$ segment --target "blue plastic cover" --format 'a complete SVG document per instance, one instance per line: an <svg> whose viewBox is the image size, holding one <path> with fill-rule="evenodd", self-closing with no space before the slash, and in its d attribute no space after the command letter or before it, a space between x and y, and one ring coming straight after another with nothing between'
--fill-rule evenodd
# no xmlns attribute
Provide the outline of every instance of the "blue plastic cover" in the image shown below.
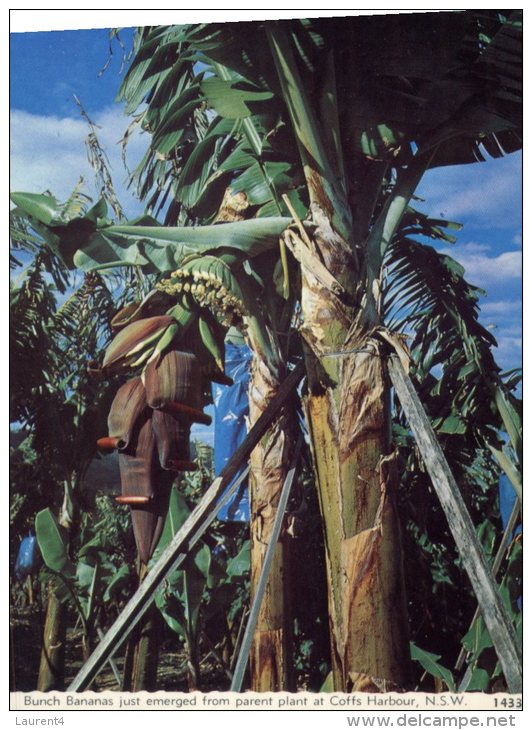
<svg viewBox="0 0 532 730"><path fill-rule="evenodd" d="M235 381L232 386L213 384L213 394L215 417L214 446L214 459L215 473L218 475L247 434L246 419L249 413L248 391L252 353L246 345L227 343L225 355L225 373ZM237 490L218 513L218 518L223 521L248 522L250 516L247 480L244 480Z"/></svg>
<svg viewBox="0 0 532 730"><path fill-rule="evenodd" d="M509 479L505 474L501 474L499 481L499 495L501 519L503 524L503 529L506 529L516 498L516 493ZM518 525L514 531L514 535L522 532L522 526ZM510 540L514 536L510 536Z"/></svg>
<svg viewBox="0 0 532 730"><path fill-rule="evenodd" d="M23 581L29 575L33 574L39 565L40 555L36 537L31 533L21 541L15 565L15 575L18 580Z"/></svg>
<svg viewBox="0 0 532 730"><path fill-rule="evenodd" d="M499 481L499 492L500 510L503 529L506 529L513 508L517 497L516 493L509 479L505 474L501 474ZM522 525L518 524L512 534L508 538L509 544L516 535L522 533ZM522 599L520 596L517 600L517 605L520 611L522 610Z"/></svg>

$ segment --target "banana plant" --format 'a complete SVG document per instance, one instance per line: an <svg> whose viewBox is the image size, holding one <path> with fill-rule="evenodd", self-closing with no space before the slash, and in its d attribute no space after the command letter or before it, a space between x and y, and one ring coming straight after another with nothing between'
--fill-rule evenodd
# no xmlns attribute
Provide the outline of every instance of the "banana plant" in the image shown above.
<svg viewBox="0 0 532 730"><path fill-rule="evenodd" d="M200 664L200 642L206 623L217 612L229 609L234 596L234 589L240 577L249 570L249 543L245 544L237 555L228 561L226 566L221 564L215 552L206 544L202 543L189 554L182 567L169 575L156 597L155 602L169 627L180 636L185 645L187 656L187 669L188 685L190 692L201 688ZM171 494L169 507L163 531L153 558L154 561L182 525L190 514L190 509L185 498L174 488ZM232 585L233 590L225 590Z"/></svg>
<svg viewBox="0 0 532 730"><path fill-rule="evenodd" d="M419 239L420 234L452 247L458 225L428 219L411 207L392 242L386 258L388 284L383 291L386 320L390 329L408 334L410 343L411 374L444 449L448 462L479 529L495 532L493 522L499 510L498 484L501 466L491 454L510 447L508 427L504 423L495 395L514 408L514 438L519 435L517 400L512 393L519 378L500 373L491 351L495 341L492 334L478 322L479 301L484 292L465 281L463 268L446 253L438 252ZM450 637L465 634L470 647L468 626L475 607L475 599L466 591L455 592L460 577L454 552L441 550L446 538L446 526L442 525L439 505L433 499L424 466L419 462L414 442L398 407L394 425L396 445L402 465L401 500L406 506L405 564L408 590L413 599L411 612L414 640L418 646L432 645L432 652L442 657L443 665L454 666L457 650ZM436 641L431 621L440 612L451 612L453 616L440 631ZM475 669L475 653L470 653L470 662L475 678L469 689L479 688L480 676L485 678L484 690L489 686L489 677ZM431 595L422 589L430 573L433 585ZM519 615L505 602L519 632ZM484 541L489 556L489 542Z"/></svg>
<svg viewBox="0 0 532 730"><path fill-rule="evenodd" d="M254 352L251 421L256 420L276 391L283 371L283 353L278 334L291 323L288 315L294 299L287 301L282 297L282 270L274 271L278 278L272 280L265 254L256 254L251 262L234 249L229 253L223 247L216 257L214 253L187 257L179 268L159 281L155 290L177 302L173 311L188 312L186 346L196 351L200 362L214 360L219 369L223 368L224 352L224 336L230 327L240 328ZM287 451L291 448L292 439L288 438L289 419L285 416L272 427L264 442L277 445L267 448L268 459L258 448L252 458L257 487L252 491L252 503L258 516L270 505L276 504L284 478ZM272 571L270 598L263 606L263 619L256 636L258 645L264 645L270 637L282 631L287 643L291 634L289 615L284 610L286 586L283 570L283 547L280 547L276 569ZM257 581L273 515L269 509L253 525L261 527L260 534L253 529L255 554L253 576ZM279 688L279 671L264 672L255 670L261 678L263 688L269 680L274 688ZM288 647L276 660L280 671L286 672ZM194 343L199 341L206 352L198 351ZM278 617L274 626L269 622L272 615ZM276 611L272 610L272 603L277 604ZM176 337L182 338L182 330Z"/></svg>
<svg viewBox="0 0 532 730"><path fill-rule="evenodd" d="M249 128L247 139L233 135L237 175L230 181L234 194L252 195L255 187L244 179L255 177L263 148L284 138L283 152L299 149L299 175L306 181L307 193L300 198L311 207L305 225L289 227L282 241L299 263L302 273L302 332L308 347L309 393L307 415L326 530L334 685L339 690L408 686L409 652L398 533L393 499L382 502L383 483L393 492L394 470L381 462L393 449L385 437L387 385L378 356L382 349L382 338L374 334L383 324L383 266L399 226L409 217L408 204L425 170L431 166L471 162L520 148L518 54L511 69L501 61L518 44L520 15L472 14L430 15L409 19L410 35L404 36L405 23L401 17L262 23L233 26L206 25L143 30L139 47L156 38L160 48L174 42L176 59L197 52L210 70L181 97L178 91L168 121L195 98L207 103L221 118ZM187 171L186 151L164 122L154 128L152 153L179 154ZM471 96L471 77L481 85L494 73L505 75L486 104ZM205 181L231 165L211 155L202 171ZM371 530L379 513L386 538L376 547ZM458 57L467 69L468 84L459 83L454 72ZM192 217L197 202L176 192L175 197ZM180 76L180 65L171 65L171 52L166 57L167 78ZM374 582L364 580L357 567L369 563ZM450 324L440 322L440 352ZM123 89L127 89L140 69L135 62ZM450 429L457 415L445 414L440 423ZM260 136L266 116L274 117L266 135ZM388 637L369 646L364 638L368 635ZM189 169L197 169L200 153L197 147ZM454 319L452 330L465 330L462 319ZM157 104L154 95L147 98L152 114ZM364 586L380 585L378 597ZM359 607L356 621L351 619L354 603ZM246 161L242 144L253 152ZM224 140L222 153L231 145ZM376 359L363 351L375 351Z"/></svg>
<svg viewBox="0 0 532 730"><path fill-rule="evenodd" d="M285 371L290 341L288 334L298 286L294 263L285 256L277 260L271 254L280 248L279 234L289 218L239 221L245 225L237 229L230 223L200 229L150 227L150 232L160 236L164 246L164 258L151 260L163 276L144 301L130 305L113 319L113 323L120 331L108 350L102 366L102 373L109 376L117 371L140 375L149 362L167 347L179 346L194 353L206 369L204 377L223 378L223 338L229 326L241 326L255 355L252 377L251 423L258 418L276 392ZM274 514L271 509L277 503L287 467L291 445L289 415L285 414L272 425L272 431L252 456L257 482L255 514L264 513L256 521L254 578L257 582ZM273 611L266 600L257 636L255 656L277 656L277 666L268 670L257 669L262 688L278 689L287 683L291 634L290 621L284 610L286 589L281 545L277 570L272 570L272 586L267 595L279 605ZM125 245L117 250L113 242L122 239L126 231L107 222L104 205L99 205L99 213L103 216L95 226L89 219L84 227L88 232L87 246L74 254L69 264L92 267L105 268L116 264L123 251L128 251L122 264L140 259ZM54 200L19 194L13 198L30 216L41 216L43 225L49 217L41 211L53 208ZM167 499L165 495L157 512L157 530L149 529L137 542L146 544L142 551L143 561L155 545ZM151 247L135 241L144 226L126 227L129 244L139 251L152 251ZM284 651L264 651L259 645L276 641L282 631ZM54 226L58 235L57 250L62 251L69 234ZM146 518L146 508L141 505L133 514ZM148 497L154 489L147 485L139 496ZM277 616L275 626L269 625L269 616ZM168 479L165 488L158 491L168 495ZM191 254L194 247L204 254ZM101 445L113 445L103 438ZM132 408L131 416L136 419L136 411Z"/></svg>
<svg viewBox="0 0 532 730"><path fill-rule="evenodd" d="M80 494L87 469L96 452L95 439L103 426L110 393L92 380L87 372L86 361L98 356L108 336L112 299L110 288L98 274L90 274L75 282L55 250L48 229L16 208L11 211L11 248L14 271L10 295L10 306L12 322L10 349L15 367L10 391L11 405L11 420L25 435L26 453L21 460L22 474L14 474L18 492L21 488L29 498L27 504L32 506L31 521L35 512L49 506L55 510L60 522L75 540L80 508ZM67 617L63 605L59 604L52 591L47 599L46 634L52 646L61 646ZM53 211L48 211L48 220L56 219L64 224L83 214L89 204L87 198L80 193L78 186L65 204L54 201ZM38 684L40 690L60 688L64 671L62 658L58 649L57 660L43 652Z"/></svg>
<svg viewBox="0 0 532 730"><path fill-rule="evenodd" d="M77 551L76 560L72 560L69 555L70 543L68 532L61 526L51 510L48 508L36 514L35 523L36 536L45 566L42 578L51 578L54 586L54 594L61 603L72 606L80 619L83 631L83 655L86 660L97 642L97 629L98 615L105 597L110 598L123 582L130 580L129 567L125 564L118 569L109 559L109 551L104 532L99 524L90 527L86 526L81 535L81 545Z"/></svg>
<svg viewBox="0 0 532 730"><path fill-rule="evenodd" d="M280 122L272 135L271 130L280 119L273 93L245 83L237 72L224 63L205 58L209 71L197 73L191 55L178 53L187 43L187 29L155 29L145 37L160 43L160 53L148 71L139 57L132 62L119 95L134 108L141 88L154 79L153 97L138 122L144 127L158 126L150 149L132 178L154 211L171 198L165 217L165 224L178 225L198 220L215 225L200 230L214 234L217 248L207 251L191 262L184 261L178 272L160 285L177 295L190 285L196 299L201 305L220 310L226 291L243 303L245 335L253 354L250 394L250 424L254 423L276 393L285 372L289 346L288 332L298 288L297 271L279 235L289 223L292 209L304 217L307 207L307 194L302 178L294 185L298 162L295 143L292 156L286 159L286 127ZM289 608L296 598L290 594L286 554L290 545L281 544L276 554L251 653L251 684L257 690L277 690L291 685L291 618ZM284 414L252 455L251 520L252 544L252 594L257 583L273 522L273 516L289 461L295 423ZM260 243L249 241L239 244L249 222L257 232L265 222L273 236ZM248 119L249 109L258 102L273 104L264 117ZM163 86L166 94L172 88L176 96L171 109L160 108ZM221 281L221 291L205 294L203 288L212 276ZM147 191L155 171L164 193ZM231 313L217 312L224 324L231 324ZM181 173L176 177L171 170L172 160L178 161ZM175 118L182 120L183 127L176 131ZM176 49L180 59L174 63ZM159 87L163 74L167 80ZM209 115L204 109L207 100Z"/></svg>

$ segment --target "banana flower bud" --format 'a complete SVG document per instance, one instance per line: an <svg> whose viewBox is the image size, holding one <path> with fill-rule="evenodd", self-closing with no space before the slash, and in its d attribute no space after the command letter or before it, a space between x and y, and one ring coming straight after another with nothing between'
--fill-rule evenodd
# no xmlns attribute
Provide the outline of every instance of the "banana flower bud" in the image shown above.
<svg viewBox="0 0 532 730"><path fill-rule="evenodd" d="M160 340L168 332L176 333L178 325L173 318L165 315L138 320L129 324L117 334L107 349L102 366L102 371L106 376L118 371L125 367L138 364L148 359L155 352Z"/></svg>
<svg viewBox="0 0 532 730"><path fill-rule="evenodd" d="M147 564L161 535L168 506L170 491L174 476L171 472L161 469L157 455L156 436L152 426L152 420L149 414L145 413L137 425L137 438L123 451L119 451L119 463L122 488L122 492L131 507L132 526L141 563ZM147 498L145 504L140 498Z"/></svg>
<svg viewBox="0 0 532 730"><path fill-rule="evenodd" d="M152 421L158 447L160 463L164 469L171 468L170 462L189 459L190 419L174 413L168 406L175 402L182 403L194 408L200 409L201 387L201 371L196 357L189 353L170 350L157 362L152 360L144 372L144 381L148 406L153 409Z"/></svg>
<svg viewBox="0 0 532 730"><path fill-rule="evenodd" d="M190 353L167 349L168 334L176 324L171 317L157 317L167 326L154 328L159 338L151 359L141 377L132 378L119 388L112 403L108 419L109 436L99 440L100 448L118 448L122 494L119 501L130 506L135 539L141 562L147 563L159 540L168 506L169 493L174 477L173 471L191 470L195 465L189 462L189 443L191 422L199 420L205 422L210 418L201 412L202 373L196 357Z"/></svg>

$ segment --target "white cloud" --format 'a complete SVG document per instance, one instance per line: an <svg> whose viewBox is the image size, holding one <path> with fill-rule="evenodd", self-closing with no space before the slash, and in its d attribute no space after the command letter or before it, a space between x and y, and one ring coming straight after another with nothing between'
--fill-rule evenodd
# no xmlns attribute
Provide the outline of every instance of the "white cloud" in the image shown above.
<svg viewBox="0 0 532 730"><path fill-rule="evenodd" d="M521 366L522 352L522 338L519 336L512 336L505 333L501 335L494 333L497 340L497 347L493 353L497 362L504 370L508 370Z"/></svg>
<svg viewBox="0 0 532 730"><path fill-rule="evenodd" d="M480 318L484 326L491 331L497 342L497 346L494 352L495 359L503 369L511 369L519 366L522 353L521 291L522 259L521 251L511 250L492 256L490 246L475 242L454 246L451 255L465 267L465 278L471 283L481 287L488 292L488 298L480 298ZM445 253L450 252L446 248Z"/></svg>
<svg viewBox="0 0 532 730"><path fill-rule="evenodd" d="M520 316L521 310L520 302L518 302L507 300L501 300L499 301L487 302L482 305L482 312L486 317L491 316L497 316L501 315L510 316L514 315L516 316Z"/></svg>
<svg viewBox="0 0 532 730"><path fill-rule="evenodd" d="M493 285L498 285L506 281L520 279L522 275L522 256L520 251L506 251L496 256L488 256L489 247L482 244L468 243L453 247L452 255L466 270L465 278L477 285L488 288Z"/></svg>
<svg viewBox="0 0 532 730"><path fill-rule="evenodd" d="M510 369L520 366L523 348L522 337L523 332L521 304L521 300L500 299L482 303L481 312L481 320L492 332L497 342L497 346L494 352L495 359L503 369Z"/></svg>
<svg viewBox="0 0 532 730"><path fill-rule="evenodd" d="M428 171L417 193L426 199L422 209L435 216L459 221L465 224L465 232L474 225L479 242L458 243L450 250L446 247L444 252L449 254L465 267L465 279L487 291L489 297L480 299L480 319L492 332L498 344L494 352L497 362L506 370L519 365L522 352L521 298L522 266L521 236L520 232L522 196L521 188L522 156L517 153L507 157L482 163ZM485 235L480 229L486 229Z"/></svg>
<svg viewBox="0 0 532 730"><path fill-rule="evenodd" d="M466 255L470 256L477 255L482 255L487 254L490 250L490 246L486 244L472 241L460 244L452 248L454 252L459 251Z"/></svg>
<svg viewBox="0 0 532 730"><path fill-rule="evenodd" d="M470 165L437 168L426 173L417 192L427 201L423 207L428 207L432 214L463 222L466 217L471 217L480 225L491 227L507 227L511 224L515 229L520 223L522 188L521 184L522 168L522 158L519 152L503 158Z"/></svg>
<svg viewBox="0 0 532 730"><path fill-rule="evenodd" d="M10 186L12 191L41 192L49 190L60 200L64 200L69 196L80 177L84 178L86 184L85 191L95 199L100 196L94 185L94 173L88 162L85 144L85 139L88 133L88 126L82 119L62 118L51 116L40 116L14 109L11 113L11 171ZM98 137L107 154L117 194L129 216L137 215L143 209L126 188L127 172L121 159L120 141L130 120L119 106L100 111L92 120L97 126ZM128 159L131 167L139 160L147 145L147 136L135 134L128 148Z"/></svg>

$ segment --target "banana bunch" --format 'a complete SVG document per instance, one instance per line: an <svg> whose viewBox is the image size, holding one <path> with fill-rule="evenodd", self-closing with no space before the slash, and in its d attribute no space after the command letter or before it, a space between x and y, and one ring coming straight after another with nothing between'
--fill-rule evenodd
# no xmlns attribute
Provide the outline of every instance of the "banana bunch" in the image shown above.
<svg viewBox="0 0 532 730"><path fill-rule="evenodd" d="M242 292L238 283L229 266L221 259L213 256L206 255L185 260L182 266L156 285L156 289L169 295L176 296L190 294L200 307L209 309L220 322L226 327L236 326L240 328L244 326L245 309Z"/></svg>

